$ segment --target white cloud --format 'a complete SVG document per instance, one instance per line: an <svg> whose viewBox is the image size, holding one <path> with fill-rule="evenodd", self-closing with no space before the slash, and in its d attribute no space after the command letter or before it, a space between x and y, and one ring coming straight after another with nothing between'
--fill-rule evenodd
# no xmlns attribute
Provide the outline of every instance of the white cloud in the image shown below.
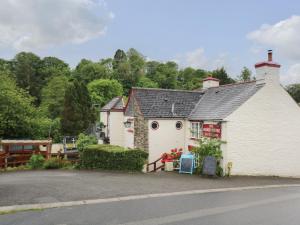
<svg viewBox="0 0 300 225"><path fill-rule="evenodd" d="M190 51L186 53L177 55L177 56L174 61L178 62L179 65L183 67L188 67L199 68L207 70L213 70L218 68L225 67L226 70L230 70L231 68L229 65L228 58L228 54L224 53L222 53L212 58L206 56L205 51L203 48L197 48L196 50Z"/></svg>
<svg viewBox="0 0 300 225"><path fill-rule="evenodd" d="M262 25L259 29L252 32L247 35L247 38L255 42L255 44L259 44L265 46L276 49L280 53L286 57L293 60L300 60L300 16L295 15L287 19L278 22L272 25L266 24Z"/></svg>
<svg viewBox="0 0 300 225"><path fill-rule="evenodd" d="M300 63L296 63L289 67L289 68L286 73L281 75L281 81L284 85L285 84L300 83Z"/></svg>
<svg viewBox="0 0 300 225"><path fill-rule="evenodd" d="M9 0L2 0L0 10L0 47L9 47L18 50L28 50L44 48L67 43L82 43L105 34L106 28L110 20L114 18L114 14L108 10L104 1L96 0Z"/></svg>

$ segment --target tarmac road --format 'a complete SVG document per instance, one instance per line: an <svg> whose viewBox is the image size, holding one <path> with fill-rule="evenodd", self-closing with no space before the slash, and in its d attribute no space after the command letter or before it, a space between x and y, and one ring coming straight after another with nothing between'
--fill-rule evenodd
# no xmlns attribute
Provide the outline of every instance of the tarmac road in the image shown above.
<svg viewBox="0 0 300 225"><path fill-rule="evenodd" d="M161 224L178 225L231 225L235 224L240 225L299 225L300 223L300 187L286 187L284 188L274 188L234 191L199 194L187 194L176 196L170 196L129 200L87 205L48 209L40 211L29 211L10 214L0 216L0 225L6 225L67 225L97 225L95 224L116 225L122 224L129 225L157 225Z"/></svg>

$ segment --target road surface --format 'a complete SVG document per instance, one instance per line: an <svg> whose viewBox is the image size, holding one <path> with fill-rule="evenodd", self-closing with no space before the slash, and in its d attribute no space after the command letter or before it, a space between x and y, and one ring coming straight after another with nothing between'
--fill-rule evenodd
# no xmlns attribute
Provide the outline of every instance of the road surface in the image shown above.
<svg viewBox="0 0 300 225"><path fill-rule="evenodd" d="M251 225L249 224L258 225L300 225L300 187L287 187L285 188L275 188L235 191L213 193L197 194L189 194L177 196L172 196L105 203L48 209L40 211L29 211L3 215L0 216L0 225L10 225L14 224L19 225L88 225L117 225L121 224L130 225L157 225L161 224L178 225Z"/></svg>

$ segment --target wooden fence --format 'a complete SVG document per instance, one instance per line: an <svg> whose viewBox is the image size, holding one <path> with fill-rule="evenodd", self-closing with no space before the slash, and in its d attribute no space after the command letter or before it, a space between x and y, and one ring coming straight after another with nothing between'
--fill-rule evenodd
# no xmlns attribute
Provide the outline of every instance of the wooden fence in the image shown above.
<svg viewBox="0 0 300 225"><path fill-rule="evenodd" d="M26 165L29 161L32 154L13 154L1 153L0 151L0 168L15 167L23 165ZM67 160L73 163L79 162L78 161L79 157L78 153L73 153L53 153L51 154L51 158L58 158ZM46 158L46 154L41 153L43 154L42 155Z"/></svg>

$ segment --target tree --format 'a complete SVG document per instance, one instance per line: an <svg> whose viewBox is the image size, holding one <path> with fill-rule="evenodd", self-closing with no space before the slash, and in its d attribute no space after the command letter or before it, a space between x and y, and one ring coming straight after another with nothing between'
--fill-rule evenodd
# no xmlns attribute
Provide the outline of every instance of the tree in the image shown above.
<svg viewBox="0 0 300 225"><path fill-rule="evenodd" d="M87 89L85 85L81 82L75 80L67 87L64 100L64 109L62 113L62 121L61 119L62 126L62 130L65 135L77 135L85 131L89 126L89 125L95 121L95 116L94 111L92 107L92 103Z"/></svg>
<svg viewBox="0 0 300 225"><path fill-rule="evenodd" d="M76 68L74 72L74 77L78 80L83 82L86 84L87 84L92 81L98 79L106 79L111 77L111 72L109 68L105 65L100 62L96 63L89 61L84 61L84 64L81 65L77 67Z"/></svg>
<svg viewBox="0 0 300 225"><path fill-rule="evenodd" d="M118 69L119 65L123 63L127 62L127 58L126 54L123 50L119 49L115 52L114 58L112 64L113 64L113 68L114 70Z"/></svg>
<svg viewBox="0 0 300 225"><path fill-rule="evenodd" d="M11 66L12 68L11 62L0 58L0 71L6 71L6 73L11 73L11 68L12 70Z"/></svg>
<svg viewBox="0 0 300 225"><path fill-rule="evenodd" d="M160 88L173 89L175 89L177 86L178 67L178 66L175 62L168 62L164 64L162 62L161 64L157 66L155 74L153 76L153 80L158 83Z"/></svg>
<svg viewBox="0 0 300 225"><path fill-rule="evenodd" d="M42 59L40 68L40 72L42 77L47 80L52 78L54 76L69 76L70 74L70 69L68 64L67 64L63 61L55 57L46 57Z"/></svg>
<svg viewBox="0 0 300 225"><path fill-rule="evenodd" d="M288 86L287 87L286 89L288 92L294 99L297 103L300 103L300 83L296 84L292 84Z"/></svg>
<svg viewBox="0 0 300 225"><path fill-rule="evenodd" d="M35 102L37 106L40 102L40 92L42 87L45 83L45 77L42 76L39 72L39 71L41 67L41 62L40 58L36 55L32 53L20 52L22 53L17 54L13 60L12 65L13 63L12 68L14 74L15 74L18 86L28 91L31 96L35 97Z"/></svg>
<svg viewBox="0 0 300 225"><path fill-rule="evenodd" d="M137 87L152 88L158 88L158 84L147 77L145 76L144 76L140 78L138 84L137 82Z"/></svg>
<svg viewBox="0 0 300 225"><path fill-rule="evenodd" d="M32 103L33 99L26 91L22 89L17 86L15 81L9 75L4 72L0 71L0 133L0 137L5 138L46 138L47 136L51 121L44 117L42 117Z"/></svg>
<svg viewBox="0 0 300 225"><path fill-rule="evenodd" d="M69 83L68 78L65 76L56 76L49 80L49 81L46 86L42 89L41 104L41 108L43 111L49 118L54 119L61 116L64 106L64 102L65 94L67 87Z"/></svg>
<svg viewBox="0 0 300 225"><path fill-rule="evenodd" d="M202 81L206 76L207 78L208 74L206 71L199 69L196 70L190 67L187 67L187 68L180 70L178 76L177 81L178 79L178 87L181 89L190 90L194 90L201 87L202 85Z"/></svg>
<svg viewBox="0 0 300 225"><path fill-rule="evenodd" d="M100 80L95 80L88 84L88 89L93 103L102 105L103 106L114 97L118 96L122 96L123 92L123 90L122 86L119 82L115 80L99 79Z"/></svg>
<svg viewBox="0 0 300 225"><path fill-rule="evenodd" d="M243 67L243 70L242 70L240 75L239 78L240 81L248 81L252 80L252 73L247 67Z"/></svg>
<svg viewBox="0 0 300 225"><path fill-rule="evenodd" d="M229 76L226 71L224 67L220 67L222 68L213 71L212 73L213 77L219 79L220 81L220 85L235 83L235 81L230 77Z"/></svg>

